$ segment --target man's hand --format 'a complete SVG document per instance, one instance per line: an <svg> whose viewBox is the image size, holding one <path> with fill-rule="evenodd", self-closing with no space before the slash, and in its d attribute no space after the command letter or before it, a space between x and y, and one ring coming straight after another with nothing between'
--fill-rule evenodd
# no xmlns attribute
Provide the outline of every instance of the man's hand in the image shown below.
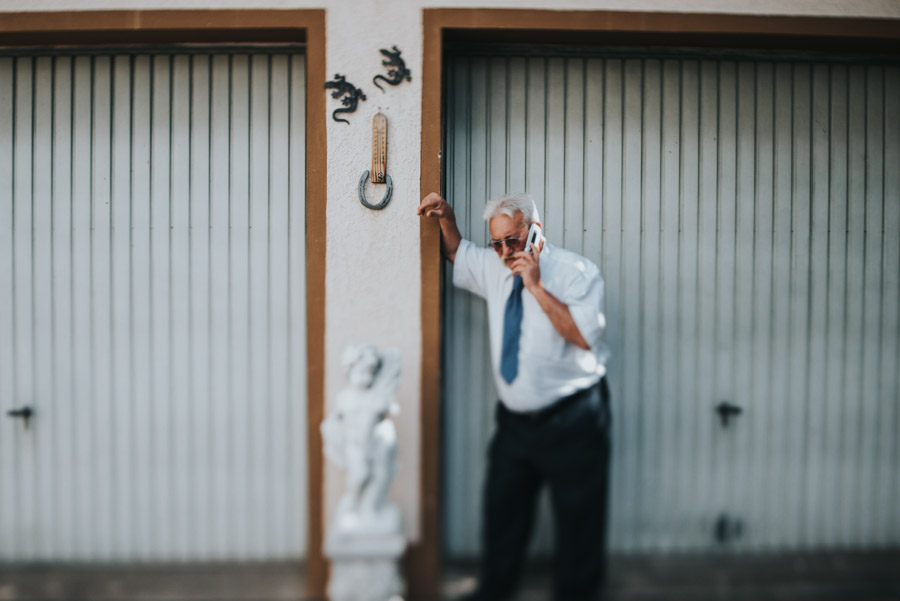
<svg viewBox="0 0 900 601"><path fill-rule="evenodd" d="M514 254L512 259L508 263L509 268L513 273L521 276L523 281L524 287L534 294L536 288L540 286L540 274L539 255L543 246L543 241L541 241L539 246L531 244L531 252L521 251Z"/></svg>
<svg viewBox="0 0 900 601"><path fill-rule="evenodd" d="M427 195L421 202L417 210L417 215L421 216L443 218L456 219L452 208L446 200L442 198L439 194L432 192Z"/></svg>
<svg viewBox="0 0 900 601"><path fill-rule="evenodd" d="M437 193L431 192L423 199L417 209L417 215L433 218L438 218L442 234L441 250L443 255L453 263L456 252L462 239L456 223L454 212L450 204Z"/></svg>

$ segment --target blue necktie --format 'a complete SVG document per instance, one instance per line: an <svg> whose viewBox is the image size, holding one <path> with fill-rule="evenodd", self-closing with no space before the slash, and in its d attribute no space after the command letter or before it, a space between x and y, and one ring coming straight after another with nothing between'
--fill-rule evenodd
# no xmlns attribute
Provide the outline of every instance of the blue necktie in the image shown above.
<svg viewBox="0 0 900 601"><path fill-rule="evenodd" d="M504 318L503 338L500 368L501 375L506 382L510 383L516 378L518 371L518 355L523 311L522 298L523 283L521 275L515 275L513 282L512 290L506 304Z"/></svg>

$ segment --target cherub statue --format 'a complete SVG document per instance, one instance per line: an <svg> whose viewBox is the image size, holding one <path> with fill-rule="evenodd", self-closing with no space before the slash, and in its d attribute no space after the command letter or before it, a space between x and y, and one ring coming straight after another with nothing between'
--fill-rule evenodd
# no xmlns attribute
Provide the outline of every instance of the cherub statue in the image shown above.
<svg viewBox="0 0 900 601"><path fill-rule="evenodd" d="M342 363L350 384L339 392L334 409L321 424L326 456L345 471L346 489L338 507L337 526L341 531L392 531L398 527L399 513L397 508L387 503L388 490L396 469L397 434L391 416L399 412L394 395L399 380L400 366L399 350L390 349L380 353L375 346L367 344L350 345L342 355Z"/></svg>

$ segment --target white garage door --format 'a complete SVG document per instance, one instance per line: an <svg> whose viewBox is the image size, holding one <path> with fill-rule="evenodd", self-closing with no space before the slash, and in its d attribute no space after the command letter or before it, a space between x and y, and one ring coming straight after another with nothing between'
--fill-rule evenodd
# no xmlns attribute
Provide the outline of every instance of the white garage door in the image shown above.
<svg viewBox="0 0 900 601"><path fill-rule="evenodd" d="M456 209L464 233L482 245L489 237L481 216L486 199L509 191L528 190L537 198L550 241L588 256L600 266L606 281L614 420L610 545L616 551L708 550L724 546L739 550L874 548L900 545L900 383L900 324L900 68L895 64L775 57L594 55L590 57L455 56L447 62L446 193ZM483 303L445 281L444 446L444 529L446 551L452 556L473 555L479 547L480 499L486 441L492 429L493 398ZM538 550L549 550L552 537L545 513L538 537ZM715 408L725 402L743 411L724 425Z"/></svg>
<svg viewBox="0 0 900 601"><path fill-rule="evenodd" d="M89 561L250 559L300 559L305 551L306 478L305 449L305 56L283 51L215 52L198 49L189 53L0 56L0 409L0 561ZM34 411L27 425L21 410Z"/></svg>

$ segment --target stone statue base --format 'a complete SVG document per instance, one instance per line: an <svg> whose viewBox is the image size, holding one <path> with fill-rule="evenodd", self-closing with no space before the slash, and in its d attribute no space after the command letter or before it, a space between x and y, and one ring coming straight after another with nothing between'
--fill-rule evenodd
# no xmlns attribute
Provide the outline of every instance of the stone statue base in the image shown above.
<svg viewBox="0 0 900 601"><path fill-rule="evenodd" d="M400 568L400 561L406 546L399 509L394 505L387 505L377 514L362 520L348 512L345 498L339 505L337 515L328 533L325 544L325 553L331 560L331 570L328 588L329 601L387 601L400 598L403 593L403 584Z"/></svg>

